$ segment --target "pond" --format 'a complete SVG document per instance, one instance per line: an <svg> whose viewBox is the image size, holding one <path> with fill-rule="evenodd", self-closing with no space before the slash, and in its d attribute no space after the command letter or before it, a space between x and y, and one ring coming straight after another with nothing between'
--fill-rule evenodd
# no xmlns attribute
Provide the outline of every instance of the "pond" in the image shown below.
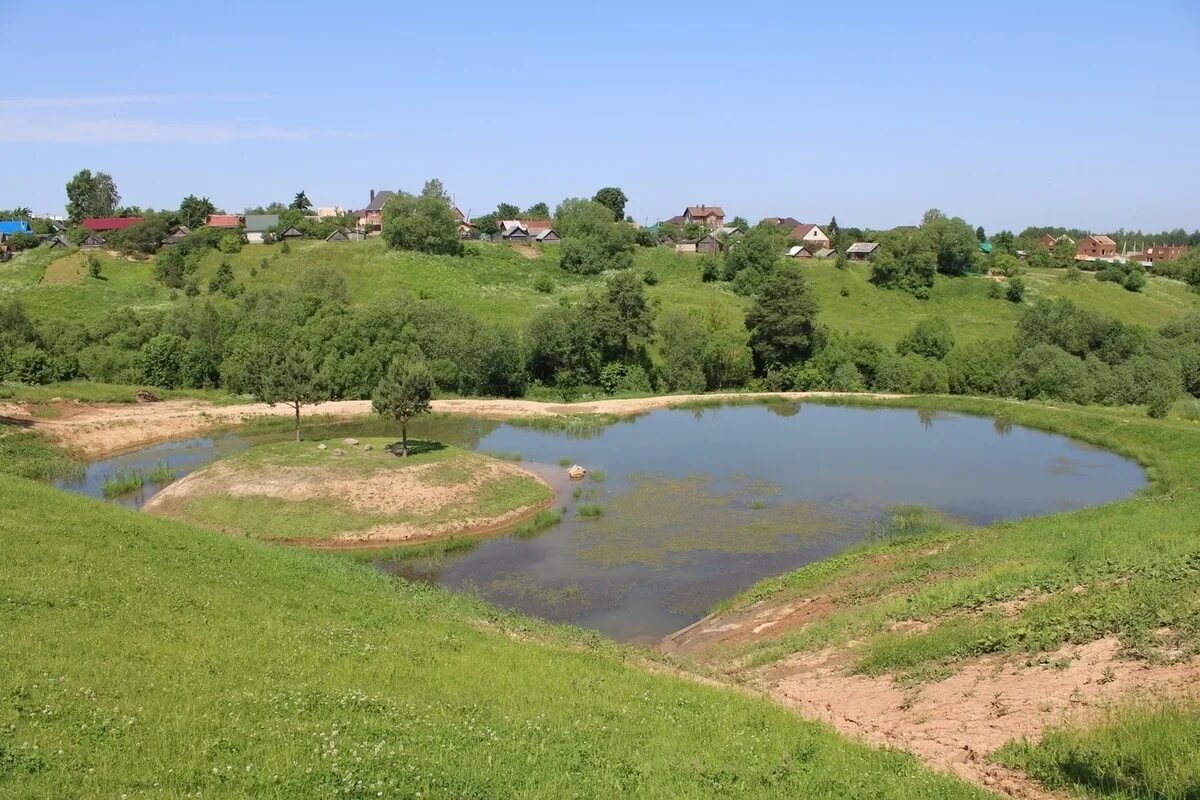
<svg viewBox="0 0 1200 800"><path fill-rule="evenodd" d="M900 409L776 403L658 411L612 424L571 430L543 430L463 417L441 417L420 421L412 435L522 459L523 465L548 477L559 491L558 507L565 507L564 521L534 536L501 535L483 539L471 550L421 559L393 559L386 550L373 562L388 573L477 594L493 603L547 619L572 623L627 641L651 642L701 618L717 603L763 579L841 552L878 532L888 510L901 504L925 507L977 524L1086 507L1128 497L1146 485L1146 474L1131 460L1062 437L970 415ZM225 434L159 445L91 465L80 480L59 482L61 486L100 497L104 476L116 470L167 462L181 476L210 460L283 434ZM310 428L308 439L386 432L378 421L363 421ZM586 480L571 483L565 477L565 463L580 463L591 472ZM155 491L149 486L120 501L138 507Z"/></svg>

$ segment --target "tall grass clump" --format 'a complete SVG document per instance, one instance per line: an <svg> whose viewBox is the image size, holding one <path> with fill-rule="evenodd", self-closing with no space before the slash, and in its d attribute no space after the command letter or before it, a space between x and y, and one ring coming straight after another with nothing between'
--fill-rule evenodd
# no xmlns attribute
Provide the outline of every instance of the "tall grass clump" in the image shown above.
<svg viewBox="0 0 1200 800"><path fill-rule="evenodd" d="M595 438L602 434L606 427L619 421L618 416L607 414L580 414L578 415L566 415L526 417L519 417L508 420L507 424L518 427L551 432L561 432L571 439L588 439Z"/></svg>
<svg viewBox="0 0 1200 800"><path fill-rule="evenodd" d="M585 503L577 506L576 513L578 517L586 519L592 519L604 516L604 508L599 505L591 503Z"/></svg>
<svg viewBox="0 0 1200 800"><path fill-rule="evenodd" d="M135 469L118 470L105 476L103 480L103 493L105 497L111 498L126 495L143 487L145 483L145 478L141 472Z"/></svg>
<svg viewBox="0 0 1200 800"><path fill-rule="evenodd" d="M864 534L868 541L886 541L919 536L945 531L947 527L946 520L930 510L918 506L904 505L897 505L886 509L884 518L873 523Z"/></svg>
<svg viewBox="0 0 1200 800"><path fill-rule="evenodd" d="M513 529L512 534L519 538L529 538L559 523L562 519L563 513L562 509L541 510L531 519Z"/></svg>
<svg viewBox="0 0 1200 800"><path fill-rule="evenodd" d="M176 478L175 469L164 461L160 460L154 464L146 474L146 481L153 484L161 485L173 482Z"/></svg>
<svg viewBox="0 0 1200 800"><path fill-rule="evenodd" d="M1184 701L1153 704L1132 704L1112 710L1104 723L1094 728L1058 728L1048 731L1037 744L1024 740L1007 745L996 753L995 759L1008 766L1020 769L1052 789L1066 789L1104 797L1156 800L1192 800L1200 795L1200 702Z"/></svg>

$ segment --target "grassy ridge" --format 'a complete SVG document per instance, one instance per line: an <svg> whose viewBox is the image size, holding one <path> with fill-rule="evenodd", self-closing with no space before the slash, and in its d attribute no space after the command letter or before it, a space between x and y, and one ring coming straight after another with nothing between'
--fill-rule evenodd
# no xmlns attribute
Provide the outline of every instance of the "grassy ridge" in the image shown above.
<svg viewBox="0 0 1200 800"><path fill-rule="evenodd" d="M983 798L983 793L922 769L909 755L870 750L758 700L646 672L626 662L631 652L586 635L503 614L465 598L390 580L354 561L228 538L56 491L27 481L4 477L0 479L0 586L0 796L34 798L74 796L345 797L549 797L629 795L651 797L765 796L919 798Z"/></svg>
<svg viewBox="0 0 1200 800"><path fill-rule="evenodd" d="M557 248L514 249L504 245L474 244L462 259L386 250L381 240L335 244L308 242L293 244L291 254L281 255L279 246L249 245L237 254L207 253L197 276L203 289L224 259L233 266L237 281L249 288L293 285L307 271L333 266L346 277L352 301L359 303L385 303L413 295L443 299L486 321L516 327L524 325L532 311L556 304L562 297L580 297L589 287L600 286L601 278L573 276L559 269ZM858 263L840 271L829 261L804 263L821 307L820 320L835 329L865 332L890 345L919 320L934 315L946 317L960 342L997 338L1012 334L1020 306L986 296L991 281L981 278L939 279L926 302L902 292L877 289L868 282L870 266ZM55 256L55 251L35 250L0 266L0 293L18 294L36 319L64 323L89 323L117 308L170 307L170 291L153 281L151 262L101 257L104 280L88 278L80 265L63 269L61 259L77 259L78 255ZM1098 282L1088 274L1079 282L1066 281L1062 270L1028 270L1023 277L1028 286L1027 301L1041 297L1068 297L1087 310L1123 321L1155 327L1200 308L1200 298L1179 282L1153 277L1142 293L1130 293L1115 284ZM749 300L732 293L723 283L702 283L699 260L661 248L637 251L636 270L653 270L659 281L646 291L665 308L684 307L702 314L717 327L740 329ZM539 277L549 278L555 289L549 294L533 288Z"/></svg>

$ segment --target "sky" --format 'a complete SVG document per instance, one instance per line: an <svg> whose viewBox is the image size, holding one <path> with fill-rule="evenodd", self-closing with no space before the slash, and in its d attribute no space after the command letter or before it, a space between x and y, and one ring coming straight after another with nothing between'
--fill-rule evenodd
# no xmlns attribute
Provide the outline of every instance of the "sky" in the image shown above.
<svg viewBox="0 0 1200 800"><path fill-rule="evenodd" d="M721 205L729 217L795 216L803 221L876 228L915 223L932 206L991 230L1053 224L1090 230L1200 228L1200 4L1197 0L941 2L579 3L252 3L33 3L0 0L0 36L7 77L0 89L0 207L28 206L38 213L63 214L66 182L81 168L112 173L125 204L174 208L188 193L207 197L230 212L291 197L302 189L317 206L364 207L371 188L417 191L428 177L440 177L460 208L476 216L508 201L524 207L620 186L630 198L626 211L644 223L678 214L689 204Z"/></svg>

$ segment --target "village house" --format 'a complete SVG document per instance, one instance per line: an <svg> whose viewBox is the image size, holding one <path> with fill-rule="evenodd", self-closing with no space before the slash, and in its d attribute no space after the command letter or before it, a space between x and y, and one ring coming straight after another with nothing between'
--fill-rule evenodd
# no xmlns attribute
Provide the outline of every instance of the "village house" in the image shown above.
<svg viewBox="0 0 1200 800"><path fill-rule="evenodd" d="M698 239L686 239L681 241L675 245L675 252L682 254L714 254L718 253L722 250L723 246L720 240L714 234L708 234Z"/></svg>
<svg viewBox="0 0 1200 800"><path fill-rule="evenodd" d="M382 209L387 200L394 196L396 192L385 190L380 191L370 190L369 203L366 208L358 212L360 223L368 232L380 231L382 227Z"/></svg>
<svg viewBox="0 0 1200 800"><path fill-rule="evenodd" d="M477 234L477 226L471 222L461 210L457 207L453 207L453 211L455 215L458 227L458 235L460 239L469 239L474 238Z"/></svg>
<svg viewBox="0 0 1200 800"><path fill-rule="evenodd" d="M255 214L245 216L245 224L246 242L251 243L263 243L265 233L279 225L279 214Z"/></svg>
<svg viewBox="0 0 1200 800"><path fill-rule="evenodd" d="M296 241L304 238L304 233L294 226L290 226L279 232L277 236L278 240L283 241Z"/></svg>
<svg viewBox="0 0 1200 800"><path fill-rule="evenodd" d="M338 228L329 234L325 239L326 242L346 242L351 240L349 233L345 228Z"/></svg>
<svg viewBox="0 0 1200 800"><path fill-rule="evenodd" d="M836 251L830 247L817 249L813 254L816 259L824 259L836 257Z"/></svg>
<svg viewBox="0 0 1200 800"><path fill-rule="evenodd" d="M548 219L529 219L527 220L504 220L499 223L500 230L499 235L501 241L527 244L533 241L546 244L557 244L562 240L553 228L552 221Z"/></svg>
<svg viewBox="0 0 1200 800"><path fill-rule="evenodd" d="M207 217L205 223L206 227L222 229L235 229L242 224L242 219L239 215L233 214L214 214Z"/></svg>
<svg viewBox="0 0 1200 800"><path fill-rule="evenodd" d="M1066 241L1071 244L1075 241L1065 234L1056 237L1051 234L1047 233L1038 238L1038 243L1052 252L1060 241Z"/></svg>
<svg viewBox="0 0 1200 800"><path fill-rule="evenodd" d="M1143 262L1152 264L1162 262L1174 261L1184 256L1188 251L1187 245L1152 245L1144 248L1142 253L1134 257L1135 259Z"/></svg>
<svg viewBox="0 0 1200 800"><path fill-rule="evenodd" d="M682 226L694 223L700 225L709 231L714 231L724 226L725 212L718 206L709 207L702 204L697 206L688 206L682 214L667 221L677 225Z"/></svg>
<svg viewBox="0 0 1200 800"><path fill-rule="evenodd" d="M800 223L792 228L788 237L790 241L796 242L808 247L811 251L816 249L827 248L831 247L831 240L816 224Z"/></svg>
<svg viewBox="0 0 1200 800"><path fill-rule="evenodd" d="M880 246L878 243L870 242L855 242L846 251L847 258L854 261L866 261L872 259L876 254Z"/></svg>
<svg viewBox="0 0 1200 800"><path fill-rule="evenodd" d="M312 210L317 219L321 220L331 218L341 217L346 215L346 210L339 206L334 206L330 207L317 207Z"/></svg>
<svg viewBox="0 0 1200 800"><path fill-rule="evenodd" d="M32 229L29 222L25 220L5 220L0 222L0 234L5 236L13 234L32 234Z"/></svg>
<svg viewBox="0 0 1200 800"><path fill-rule="evenodd" d="M85 230L95 233L102 233L111 231L124 229L141 223L146 220L141 217L129 217L125 218L89 218L82 221L81 225Z"/></svg>
<svg viewBox="0 0 1200 800"><path fill-rule="evenodd" d="M1106 235L1089 235L1080 240L1077 250L1077 258L1093 259L1098 258L1111 258L1117 256L1117 247L1115 241Z"/></svg>
<svg viewBox="0 0 1200 800"><path fill-rule="evenodd" d="M164 246L179 244L191 231L188 226L180 225L173 229L172 231L163 241Z"/></svg>
<svg viewBox="0 0 1200 800"><path fill-rule="evenodd" d="M103 247L106 242L98 233L89 233L80 244L80 248L88 248L90 249Z"/></svg>
<svg viewBox="0 0 1200 800"><path fill-rule="evenodd" d="M713 231L713 235L723 239L735 239L743 237L746 233L738 227L730 226L724 226Z"/></svg>
<svg viewBox="0 0 1200 800"><path fill-rule="evenodd" d="M789 258L810 259L814 257L814 253L810 252L806 247L799 245L795 245L790 247L786 254Z"/></svg>

